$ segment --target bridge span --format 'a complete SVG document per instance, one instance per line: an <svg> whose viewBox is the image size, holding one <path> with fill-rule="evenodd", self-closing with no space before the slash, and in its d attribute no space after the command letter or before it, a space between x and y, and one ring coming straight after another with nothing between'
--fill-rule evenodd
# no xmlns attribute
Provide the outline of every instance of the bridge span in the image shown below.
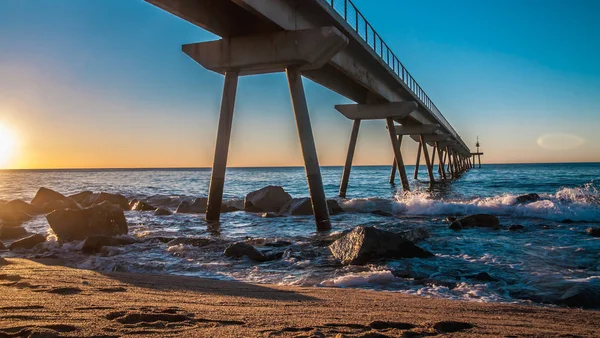
<svg viewBox="0 0 600 338"><path fill-rule="evenodd" d="M237 86L239 76L277 72L286 72L304 160L308 184L318 230L330 229L329 214L302 81L302 75L330 89L355 102L334 107L353 123L348 152L340 186L339 197L346 197L353 156L361 121L367 119L385 119L394 155L389 183L394 183L398 171L404 191L410 190L400 146L405 135L418 142L417 170L422 152L431 184L435 181L434 163L437 155L439 179L456 178L473 166L470 150L423 89L371 25L350 0L145 0L150 3L221 37L218 41L199 42L182 46L183 52L207 69L224 74L225 78L206 216L207 221L219 221L227 158Z"/></svg>

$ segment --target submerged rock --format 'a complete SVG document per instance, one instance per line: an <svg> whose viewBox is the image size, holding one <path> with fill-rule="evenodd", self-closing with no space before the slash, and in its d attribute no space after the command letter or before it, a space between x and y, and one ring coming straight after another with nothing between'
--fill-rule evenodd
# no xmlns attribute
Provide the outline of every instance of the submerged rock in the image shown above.
<svg viewBox="0 0 600 338"><path fill-rule="evenodd" d="M172 212L170 210L163 208L157 208L154 213L155 216L165 216L172 215Z"/></svg>
<svg viewBox="0 0 600 338"><path fill-rule="evenodd" d="M225 256L233 258L241 258L245 256L252 260L259 262L264 262L270 259L259 251L253 246L243 242L237 242L230 245L226 248L224 252Z"/></svg>
<svg viewBox="0 0 600 338"><path fill-rule="evenodd" d="M540 196L538 194L534 193L530 193L528 194L522 195L517 197L516 199L517 203L526 203L535 202L540 200Z"/></svg>
<svg viewBox="0 0 600 338"><path fill-rule="evenodd" d="M0 226L0 239L11 239L23 237L27 235L28 233L25 229L19 226L8 227L6 226Z"/></svg>
<svg viewBox="0 0 600 338"><path fill-rule="evenodd" d="M589 235L595 237L600 237L600 227L596 227L594 228L589 228L586 230Z"/></svg>
<svg viewBox="0 0 600 338"><path fill-rule="evenodd" d="M121 238L117 238L105 236L99 235L101 236L92 236L87 238L84 243L81 250L83 253L90 254L99 253L104 246L118 246L129 245L137 242L132 238L123 237Z"/></svg>
<svg viewBox="0 0 600 338"><path fill-rule="evenodd" d="M478 281L487 282L496 281L498 280L494 278L486 272L482 272L475 275L466 276L467 278L474 279Z"/></svg>
<svg viewBox="0 0 600 338"><path fill-rule="evenodd" d="M499 219L494 215L482 214L476 214L474 215L470 215L454 221L450 224L450 229L459 230L463 228L482 227L498 229L500 225Z"/></svg>
<svg viewBox="0 0 600 338"><path fill-rule="evenodd" d="M559 303L565 305L572 307L591 308L589 309L595 308L596 309L600 308L600 286L587 283L581 283L573 286L566 291L559 299Z"/></svg>
<svg viewBox="0 0 600 338"><path fill-rule="evenodd" d="M123 210L129 210L130 208L128 199L122 195L103 192L99 193L95 193L87 197L82 201L82 205L87 206L91 206L96 204L100 204L104 202L108 202L109 203L117 206Z"/></svg>
<svg viewBox="0 0 600 338"><path fill-rule="evenodd" d="M132 212L133 211L153 211L157 208L145 202L137 200L133 200L130 204Z"/></svg>
<svg viewBox="0 0 600 338"><path fill-rule="evenodd" d="M35 234L33 235L14 242L10 245L10 250L21 249L30 249L34 247L39 244L43 243L46 241L46 237L40 234Z"/></svg>
<svg viewBox="0 0 600 338"><path fill-rule="evenodd" d="M516 224L512 224L514 225L509 226L508 230L511 231L516 231L524 229L524 226L522 225Z"/></svg>
<svg viewBox="0 0 600 338"><path fill-rule="evenodd" d="M268 186L258 190L247 194L244 201L244 210L252 212L279 212L285 204L292 200L291 196L280 186Z"/></svg>
<svg viewBox="0 0 600 338"><path fill-rule="evenodd" d="M122 209L106 201L85 209L65 209L55 211L46 216L50 226L60 240L68 241L75 240L82 240L92 236L100 235L109 236L114 236L127 234L128 229L125 217Z"/></svg>
<svg viewBox="0 0 600 338"><path fill-rule="evenodd" d="M190 202L186 201L182 201L179 205L176 210L176 213L188 213L201 214L206 212L207 206L207 198L197 198Z"/></svg>
<svg viewBox="0 0 600 338"><path fill-rule="evenodd" d="M423 231L419 229L418 233L411 231L403 233L395 233L378 229L373 227L358 226L350 232L330 245L329 248L334 256L344 265L355 264L364 264L374 259L409 258L417 257L422 258L432 257L433 254L415 245L410 239L416 240L423 236Z"/></svg>
<svg viewBox="0 0 600 338"><path fill-rule="evenodd" d="M451 216L447 216L446 218L446 222L452 223L453 222L457 220L457 217Z"/></svg>

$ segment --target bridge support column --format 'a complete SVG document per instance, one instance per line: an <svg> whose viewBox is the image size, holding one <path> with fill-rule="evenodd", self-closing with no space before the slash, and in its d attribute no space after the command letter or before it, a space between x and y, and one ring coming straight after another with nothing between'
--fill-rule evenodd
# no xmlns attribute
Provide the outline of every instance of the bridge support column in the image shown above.
<svg viewBox="0 0 600 338"><path fill-rule="evenodd" d="M393 150L396 164L399 172L401 181L404 191L410 191L410 187L408 181L401 152L398 144L396 132L394 124L393 118L387 118L386 121L388 131L392 145Z"/></svg>
<svg viewBox="0 0 600 338"><path fill-rule="evenodd" d="M435 142L438 153L439 162L438 166L438 170L443 179L445 180L447 179L446 174L444 169L444 165L443 150L438 142Z"/></svg>
<svg viewBox="0 0 600 338"><path fill-rule="evenodd" d="M238 79L238 72L226 72L225 77L217 135L213 165L212 169L206 213L206 221L219 221L221 208L226 167L233 119L234 107L237 89Z"/></svg>
<svg viewBox="0 0 600 338"><path fill-rule="evenodd" d="M417 154L415 167L414 172L414 178L415 180L418 179L418 173L420 165L420 161L422 148L422 144L420 140L417 144L418 144Z"/></svg>
<svg viewBox="0 0 600 338"><path fill-rule="evenodd" d="M480 169L481 167L481 156L482 155L478 154L478 158L479 164L478 168Z"/></svg>
<svg viewBox="0 0 600 338"><path fill-rule="evenodd" d="M339 197L345 198L346 196L347 188L349 180L351 168L358 135L361 119L356 119L358 120L354 120L351 135L345 164L339 191Z"/></svg>
<svg viewBox="0 0 600 338"><path fill-rule="evenodd" d="M428 147L423 135L421 135L420 138L420 142L422 146L424 156L427 168L429 178L430 182L430 185L434 183L435 181L433 174L432 162L431 162L429 154Z"/></svg>
<svg viewBox="0 0 600 338"><path fill-rule="evenodd" d="M294 112L301 146L304 159L309 190L311 197L314 216L316 221L318 230L329 230L331 226L323 184L310 121L302 79L298 67L288 67L286 70L292 103Z"/></svg>
<svg viewBox="0 0 600 338"><path fill-rule="evenodd" d="M397 165L395 160L395 156L394 155L392 162L392 170L391 168L389 183L391 184L395 184L395 176L397 169ZM398 148L401 149L402 142L403 138L403 135L397 135L398 141Z"/></svg>

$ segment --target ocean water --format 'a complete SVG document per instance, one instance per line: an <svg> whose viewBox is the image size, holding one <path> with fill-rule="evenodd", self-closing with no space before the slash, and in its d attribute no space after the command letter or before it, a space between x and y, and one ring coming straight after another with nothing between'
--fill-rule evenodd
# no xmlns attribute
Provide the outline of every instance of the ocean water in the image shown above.
<svg viewBox="0 0 600 338"><path fill-rule="evenodd" d="M488 302L517 302L559 304L564 293L574 286L600 287L600 239L587 235L586 228L600 226L600 163L582 163L578 164L539 164L485 165L480 169L472 169L457 180L439 183L430 188L425 168L420 171L420 181L410 179L412 193L403 193L400 185L388 184L390 166L353 167L346 199L337 199L345 212L331 217L333 228L331 232L317 233L312 216L264 218L257 214L240 211L223 214L220 224L206 224L202 215L180 214L157 218L150 212L126 212L130 235L140 238L140 243L122 247L110 247L98 255L85 255L80 252L81 241L62 244L51 238L43 247L28 251L1 253L5 256L32 257L42 255L54 255L71 266L96 270L185 275L252 282L312 286L352 287L394 291L425 296ZM31 199L42 185L67 195L87 190L118 193L173 210L183 200L207 195L211 169L145 169L141 170L74 170L0 171L0 200ZM417 244L435 254L435 258L387 260L361 266L340 266L324 243L331 236L353 228L358 225L370 225L392 231L422 227L429 230L431 237ZM285 168L228 168L225 186L225 199L242 199L249 192L270 185L280 185L295 198L309 196L303 167ZM223 249L230 243L246 239L263 251L284 253L282 259L264 263L231 259L223 256ZM448 229L447 216L461 216L476 213L488 213L499 216L503 230L475 229L456 231ZM337 198L342 167L323 167L322 172L327 198ZM183 244L171 245L158 241L158 237L175 238L209 237L214 243L204 247ZM29 231L53 235L44 217L39 216L24 225ZM518 204L515 197L527 193L537 193L542 197L540 201ZM493 281L480 281L472 276L487 272ZM264 243L283 240L289 244L275 248ZM508 225L523 224L522 231L507 231ZM410 178L414 167L406 166Z"/></svg>

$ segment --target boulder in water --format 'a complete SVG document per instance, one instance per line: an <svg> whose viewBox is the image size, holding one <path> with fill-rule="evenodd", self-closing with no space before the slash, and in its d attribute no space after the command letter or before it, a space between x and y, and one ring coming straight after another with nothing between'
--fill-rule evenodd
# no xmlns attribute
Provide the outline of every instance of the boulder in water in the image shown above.
<svg viewBox="0 0 600 338"><path fill-rule="evenodd" d="M155 211L156 209L157 208L143 201L135 200L133 200L130 204L132 212L133 211Z"/></svg>
<svg viewBox="0 0 600 338"><path fill-rule="evenodd" d="M94 254L100 252L104 246L120 246L132 244L136 242L136 240L132 238L123 237L121 238L117 238L100 235L98 236L92 236L87 238L84 243L81 249L83 253L90 254Z"/></svg>
<svg viewBox="0 0 600 338"><path fill-rule="evenodd" d="M39 214L43 212L39 206L33 205L22 200L16 199L18 200L13 200L5 204L0 207L0 211L5 212L14 212L21 213L29 215L34 215Z"/></svg>
<svg viewBox="0 0 600 338"><path fill-rule="evenodd" d="M497 217L493 215L483 214L476 214L474 215L470 215L454 221L451 223L450 228L454 230L459 230L463 228L482 227L490 228L499 229L500 223Z"/></svg>
<svg viewBox="0 0 600 338"><path fill-rule="evenodd" d="M335 215L344 212L344 211L341 207L336 200L330 199L331 200L327 200L327 204L330 216L331 215Z"/></svg>
<svg viewBox="0 0 600 338"><path fill-rule="evenodd" d="M364 264L374 259L411 258L416 257L423 258L432 257L433 254L415 245L409 238L414 240L418 239L419 234L412 234L411 230L405 233L396 233L382 230L372 227L358 226L350 232L330 245L329 248L334 256L344 265L355 264ZM420 234L423 234L422 230L418 230Z"/></svg>
<svg viewBox="0 0 600 338"><path fill-rule="evenodd" d="M0 239L11 239L23 237L27 235L28 233L25 229L19 226L8 227L6 226L0 226Z"/></svg>
<svg viewBox="0 0 600 338"><path fill-rule="evenodd" d="M394 216L393 213L385 211L379 210L375 210L371 212L371 214L384 217L392 217Z"/></svg>
<svg viewBox="0 0 600 338"><path fill-rule="evenodd" d="M34 235L24 238L14 242L10 245L10 250L21 249L30 249L34 247L39 244L43 243L46 241L46 237L40 234L34 234Z"/></svg>
<svg viewBox="0 0 600 338"><path fill-rule="evenodd" d="M453 216L447 216L446 218L446 222L452 223L453 222L457 220L457 217Z"/></svg>
<svg viewBox="0 0 600 338"><path fill-rule="evenodd" d="M240 199L235 199L237 200L232 200L224 201L221 206L221 213L232 212L244 210L244 200Z"/></svg>
<svg viewBox="0 0 600 338"><path fill-rule="evenodd" d="M279 212L279 214L284 215L289 215L293 216L302 215L313 215L313 211L312 202L311 198L293 198L283 206ZM327 200L327 204L328 210L330 215L334 215L343 212L343 210L335 200Z"/></svg>
<svg viewBox="0 0 600 338"><path fill-rule="evenodd" d="M475 275L466 276L467 278L474 279L478 281L487 282L496 281L498 280L494 278L486 272L482 272Z"/></svg>
<svg viewBox="0 0 600 338"><path fill-rule="evenodd" d="M268 257L251 245L243 242L237 242L230 245L226 248L224 252L225 256L233 258L240 258L246 255L250 259L259 262L264 262L268 260Z"/></svg>
<svg viewBox="0 0 600 338"><path fill-rule="evenodd" d="M68 197L76 202L81 204L85 199L94 194L92 191L84 191L68 196Z"/></svg>
<svg viewBox="0 0 600 338"><path fill-rule="evenodd" d="M244 210L252 212L279 212L285 204L292 200L291 196L280 186L268 186L258 190L247 194L244 201Z"/></svg>
<svg viewBox="0 0 600 338"><path fill-rule="evenodd" d="M589 228L587 229L587 233L591 236L596 237L600 237L600 227L597 227L593 228Z"/></svg>
<svg viewBox="0 0 600 338"><path fill-rule="evenodd" d="M0 243L0 250L6 250L7 249L3 243L1 241Z"/></svg>
<svg viewBox="0 0 600 338"><path fill-rule="evenodd" d="M206 212L207 204L207 198L197 198L190 202L186 201L182 201L179 205L176 210L176 213L186 213L201 214Z"/></svg>
<svg viewBox="0 0 600 338"><path fill-rule="evenodd" d="M528 203L535 202L539 200L540 200L540 196L538 194L534 193L531 193L523 195L517 197L516 199L517 203Z"/></svg>
<svg viewBox="0 0 600 338"><path fill-rule="evenodd" d="M99 193L95 193L85 198L81 203L82 205L87 206L91 206L96 204L100 204L104 202L107 202L111 204L115 205L119 207L123 210L129 210L130 208L128 199L122 195L103 192Z"/></svg>
<svg viewBox="0 0 600 338"><path fill-rule="evenodd" d="M31 219L32 217L28 214L18 211L12 211L7 209L5 210L0 209L0 223L8 225L18 225Z"/></svg>
<svg viewBox="0 0 600 338"><path fill-rule="evenodd" d="M34 198L32 199L31 204L42 208L47 203L58 200L67 200L67 197L57 192L47 188L41 187L37 192Z"/></svg>
<svg viewBox="0 0 600 338"><path fill-rule="evenodd" d="M100 235L109 236L114 236L127 234L128 229L123 210L117 206L106 201L85 209L65 209L55 211L46 216L50 226L60 240L68 241L75 240L82 240L92 236Z"/></svg>
<svg viewBox="0 0 600 338"><path fill-rule="evenodd" d="M170 210L163 208L157 208L154 213L155 216L165 216L172 215L172 212Z"/></svg>
<svg viewBox="0 0 600 338"><path fill-rule="evenodd" d="M578 283L567 290L559 299L559 303L565 305L572 307L578 307L583 308L596 309L600 308L600 286L596 284L584 283Z"/></svg>
<svg viewBox="0 0 600 338"><path fill-rule="evenodd" d="M510 225L508 229L510 231L514 231L523 230L525 226L517 224L512 224L514 225Z"/></svg>

